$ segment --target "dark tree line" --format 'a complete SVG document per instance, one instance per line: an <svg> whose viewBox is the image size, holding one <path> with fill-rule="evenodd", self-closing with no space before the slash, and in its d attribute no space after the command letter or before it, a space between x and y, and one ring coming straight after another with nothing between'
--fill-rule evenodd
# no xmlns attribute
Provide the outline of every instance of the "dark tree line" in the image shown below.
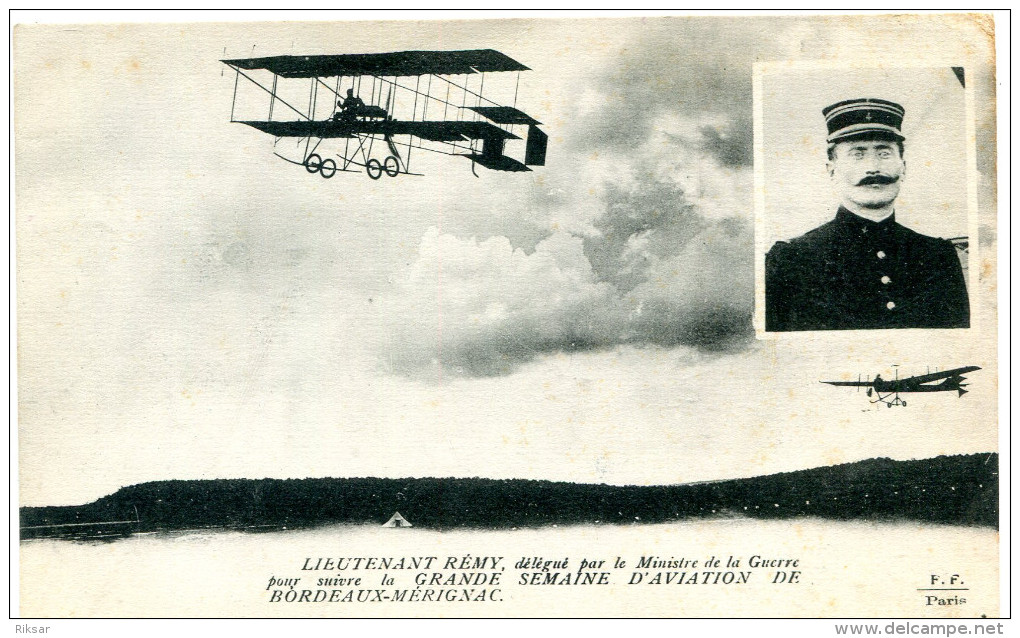
<svg viewBox="0 0 1020 638"><path fill-rule="evenodd" d="M905 520L998 527L998 492L997 453L906 461L879 459L745 479L667 486L619 486L511 479L501 480L470 478L349 478L182 480L150 482L126 487L87 505L63 507L25 507L20 509L21 527L74 523L86 533L91 529L82 523L137 520L132 531L217 527L247 529L295 528L340 523L382 523L397 509L415 526L440 529L537 527L547 525L652 523L706 516L774 519L813 517L834 519ZM57 535L68 530L45 528L22 532L22 537Z"/></svg>

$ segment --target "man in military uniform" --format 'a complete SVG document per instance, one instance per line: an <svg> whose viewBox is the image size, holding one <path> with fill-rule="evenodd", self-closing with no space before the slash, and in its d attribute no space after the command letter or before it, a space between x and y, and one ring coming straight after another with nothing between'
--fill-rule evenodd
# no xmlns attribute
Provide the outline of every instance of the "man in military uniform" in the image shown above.
<svg viewBox="0 0 1020 638"><path fill-rule="evenodd" d="M834 220L788 242L777 242L765 256L766 331L785 331L908 328L964 328L969 326L969 302L962 268L953 245L949 240L924 236L901 225L895 220L894 205L905 171L901 127L905 109L896 103L877 99L857 99L840 102L823 109L828 129L828 171L842 199Z"/></svg>

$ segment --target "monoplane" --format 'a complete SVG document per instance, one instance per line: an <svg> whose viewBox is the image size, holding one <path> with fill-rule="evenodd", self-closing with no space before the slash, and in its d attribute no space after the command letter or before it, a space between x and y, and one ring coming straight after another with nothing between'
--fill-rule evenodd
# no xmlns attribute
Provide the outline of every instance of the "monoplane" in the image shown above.
<svg viewBox="0 0 1020 638"><path fill-rule="evenodd" d="M866 387L869 399L874 396L870 403L882 403L891 408L895 405L906 406L907 402L899 397L900 393L917 392L933 392L956 391L960 397L967 392L964 374L981 369L977 366L968 366L945 371L924 374L902 379L898 379L898 369L894 380L886 380L877 374L874 380L856 381L822 381L822 383L837 386Z"/></svg>
<svg viewBox="0 0 1020 638"><path fill-rule="evenodd" d="M275 136L274 153L286 161L304 166L307 171L330 179L337 171L358 172L363 168L372 179L421 174L411 172L411 151L417 149L467 158L473 163L495 171L528 171L545 163L548 136L537 127L542 123L516 108L520 72L529 68L494 49L453 51L408 51L389 53L265 57L221 60L236 72L230 119ZM512 105L500 104L486 96L486 75L517 72ZM517 133L527 131L523 162L506 155L507 143L522 139ZM257 95L269 96L268 105L247 98L239 88L251 87ZM255 118L239 119L238 110L261 112ZM492 96L494 82L490 79L488 93Z"/></svg>

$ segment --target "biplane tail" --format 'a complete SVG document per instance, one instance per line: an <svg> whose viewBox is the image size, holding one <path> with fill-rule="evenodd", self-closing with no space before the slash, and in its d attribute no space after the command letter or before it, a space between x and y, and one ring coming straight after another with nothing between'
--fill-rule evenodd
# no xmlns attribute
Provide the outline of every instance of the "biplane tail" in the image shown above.
<svg viewBox="0 0 1020 638"><path fill-rule="evenodd" d="M548 135L532 123L529 127L526 145L524 164L530 166L544 166L548 139Z"/></svg>
<svg viewBox="0 0 1020 638"><path fill-rule="evenodd" d="M524 163L504 155L505 139L500 137L483 137L482 153L477 152L465 154L471 161L491 170L510 172L522 172L531 170Z"/></svg>
<svg viewBox="0 0 1020 638"><path fill-rule="evenodd" d="M528 129L524 162L512 159L502 154L506 138L483 138L482 154L469 154L473 161L493 170L508 171L529 171L528 166L544 166L548 141L548 135L538 127L541 123L517 108L504 106L488 107L475 106L467 108L480 114L492 122L503 125L526 125Z"/></svg>

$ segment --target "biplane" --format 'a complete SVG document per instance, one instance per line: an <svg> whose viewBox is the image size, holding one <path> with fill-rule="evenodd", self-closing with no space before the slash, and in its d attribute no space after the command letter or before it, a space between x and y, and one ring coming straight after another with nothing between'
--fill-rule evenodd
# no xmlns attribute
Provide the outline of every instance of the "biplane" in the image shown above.
<svg viewBox="0 0 1020 638"><path fill-rule="evenodd" d="M960 397L967 392L966 387L964 374L981 369L977 366L968 366L945 371L924 374L902 379L898 379L898 369L894 380L884 380L877 374L874 380L856 381L822 381L822 383L837 386L866 387L869 400L872 396L876 397L870 403L882 403L891 408L895 405L906 406L907 402L899 397L899 393L918 392L933 392L956 391Z"/></svg>
<svg viewBox="0 0 1020 638"><path fill-rule="evenodd" d="M274 154L328 180L338 171L360 172L363 168L371 179L422 174L411 172L411 151L418 149L470 159L476 177L475 164L494 171L529 171L531 166L544 166L548 138L535 119L516 108L520 72L529 68L496 50L466 50L458 51L409 51L389 53L265 57L221 60L236 72L230 121L245 124L275 137ZM488 81L490 97L486 97L486 74L517 73L511 106L492 100L493 80ZM239 85L269 98L256 119L239 119L237 109L254 103L239 103ZM523 161L506 155L507 143L522 139L518 132L526 135Z"/></svg>

